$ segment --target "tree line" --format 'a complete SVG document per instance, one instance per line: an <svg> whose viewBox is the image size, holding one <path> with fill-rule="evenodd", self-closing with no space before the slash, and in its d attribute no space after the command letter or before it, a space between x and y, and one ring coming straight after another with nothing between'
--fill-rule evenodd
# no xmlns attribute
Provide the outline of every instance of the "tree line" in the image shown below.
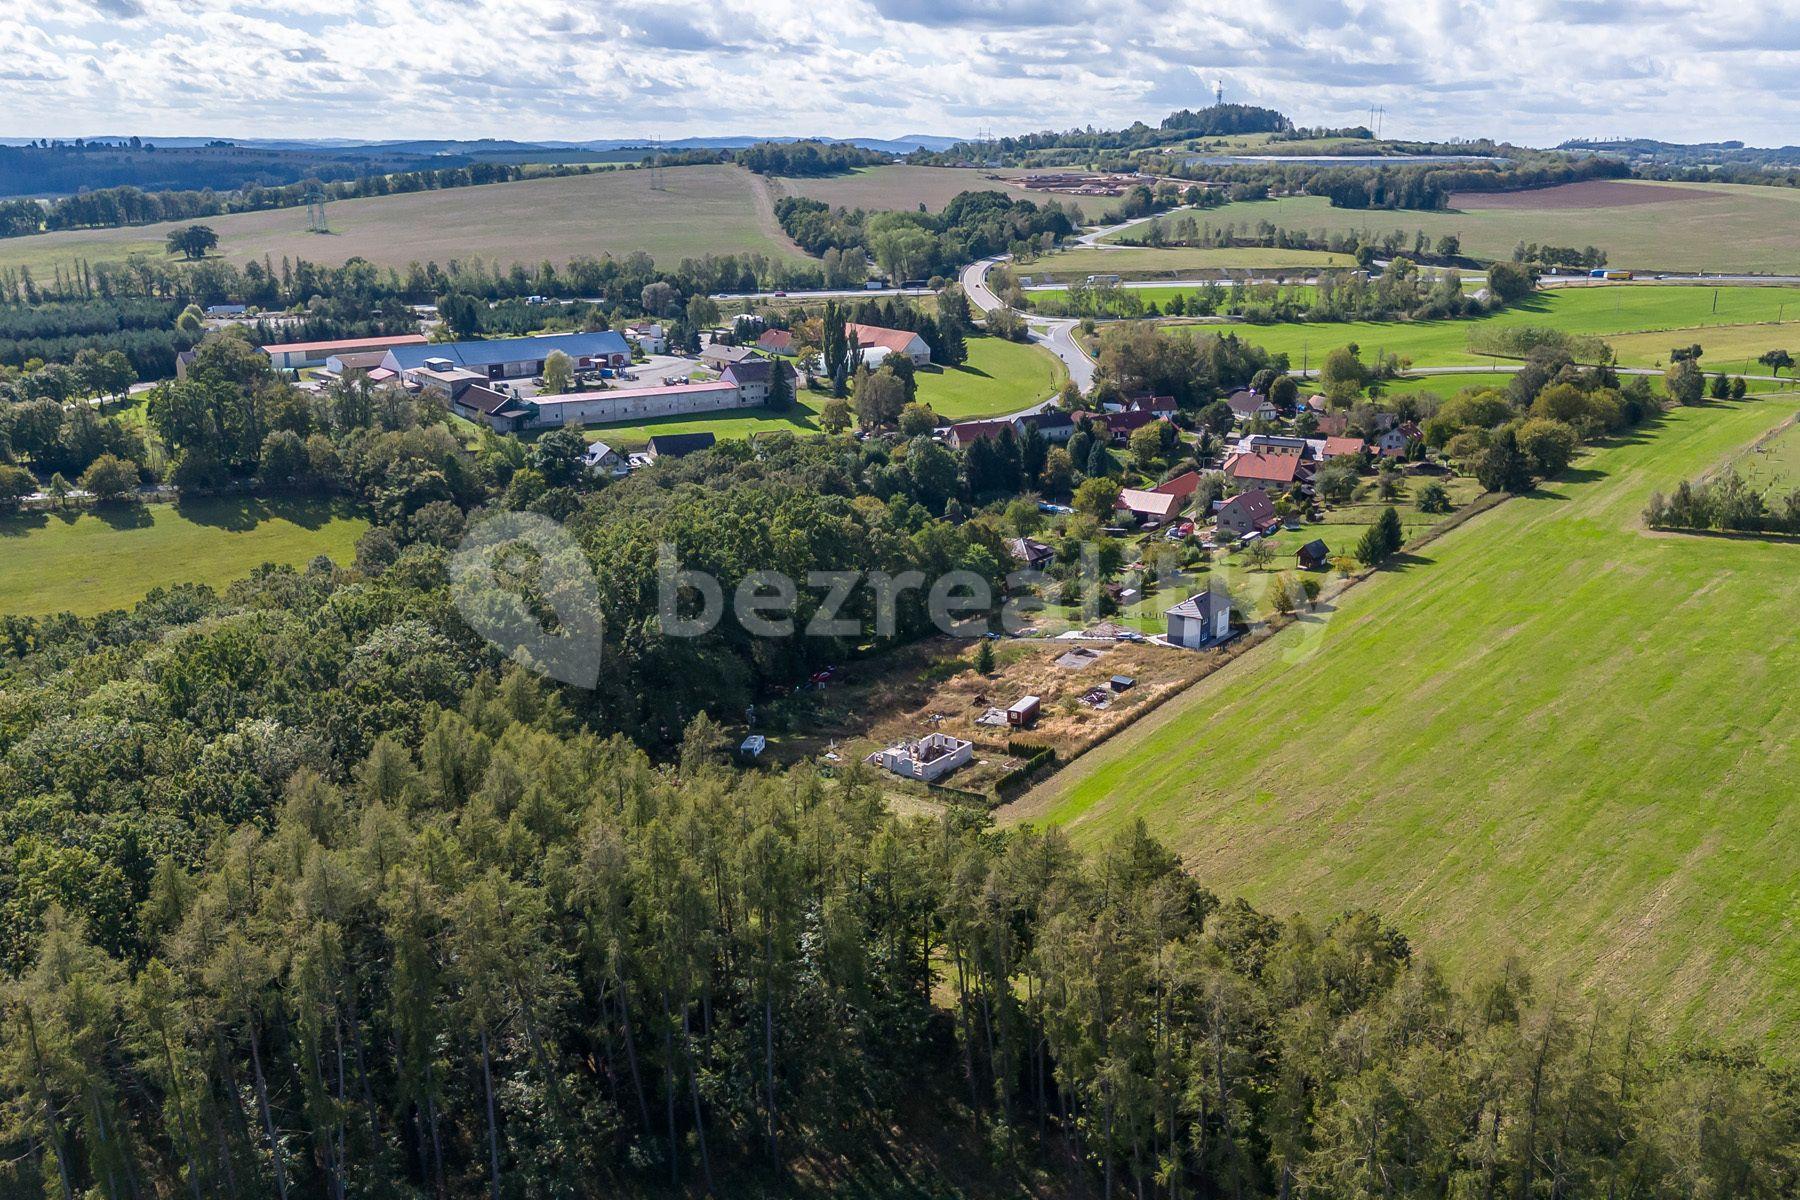
<svg viewBox="0 0 1800 1200"><path fill-rule="evenodd" d="M1034 252L1050 248L1078 229L1080 216L1054 201L1041 205L993 191L960 193L939 213L848 210L805 197L784 197L776 203L776 214L785 232L810 254L820 257L835 249L840 255L859 253L880 266L895 282L939 276L952 278L964 263L989 255L1028 248Z"/></svg>
<svg viewBox="0 0 1800 1200"><path fill-rule="evenodd" d="M227 190L146 188L129 185L94 188L41 203L35 200L0 200L0 237L29 235L45 231L133 226L177 220L190 221L234 213L298 207L319 196L328 201L451 189L543 177L587 174L597 169L588 164L512 164L473 162L458 166L396 172L378 171L368 162L345 164L337 175L327 171L290 183L270 184L259 181L227 186ZM5 148L0 147L0 178L4 177Z"/></svg>

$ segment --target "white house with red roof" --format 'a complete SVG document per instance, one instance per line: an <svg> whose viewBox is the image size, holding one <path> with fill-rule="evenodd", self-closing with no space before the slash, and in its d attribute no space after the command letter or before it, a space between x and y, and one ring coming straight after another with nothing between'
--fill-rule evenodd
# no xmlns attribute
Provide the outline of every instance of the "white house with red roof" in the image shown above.
<svg viewBox="0 0 1800 1200"><path fill-rule="evenodd" d="M863 362L872 368L889 354L898 353L910 359L915 366L922 367L930 363L930 349L922 337L915 332L849 322L846 326L847 336L856 344L862 354Z"/></svg>

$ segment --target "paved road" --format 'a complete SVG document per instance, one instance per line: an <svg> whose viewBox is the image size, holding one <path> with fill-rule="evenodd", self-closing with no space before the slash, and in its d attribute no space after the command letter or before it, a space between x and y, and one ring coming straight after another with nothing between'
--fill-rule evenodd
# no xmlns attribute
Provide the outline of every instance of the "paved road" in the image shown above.
<svg viewBox="0 0 1800 1200"><path fill-rule="evenodd" d="M1079 322L1073 319L1027 316L1027 329L1032 341L1047 348L1063 362L1072 381L1084 392L1092 388L1095 376L1095 363L1080 347L1074 335ZM1004 255L980 260L964 268L960 279L973 308L984 313L1006 307L987 285L986 276L990 269L1008 258Z"/></svg>

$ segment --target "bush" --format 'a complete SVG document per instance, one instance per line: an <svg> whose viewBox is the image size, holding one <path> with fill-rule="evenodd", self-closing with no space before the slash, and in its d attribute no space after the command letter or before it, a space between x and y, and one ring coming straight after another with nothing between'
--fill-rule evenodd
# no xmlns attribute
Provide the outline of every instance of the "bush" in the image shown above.
<svg viewBox="0 0 1800 1200"><path fill-rule="evenodd" d="M1417 507L1422 513L1435 514L1448 513L1451 509L1448 493L1441 483L1433 480L1422 485L1417 498Z"/></svg>
<svg viewBox="0 0 1800 1200"><path fill-rule="evenodd" d="M134 493L139 483L139 471L136 463L106 452L97 457L80 478L80 487L89 492L99 501L110 501Z"/></svg>

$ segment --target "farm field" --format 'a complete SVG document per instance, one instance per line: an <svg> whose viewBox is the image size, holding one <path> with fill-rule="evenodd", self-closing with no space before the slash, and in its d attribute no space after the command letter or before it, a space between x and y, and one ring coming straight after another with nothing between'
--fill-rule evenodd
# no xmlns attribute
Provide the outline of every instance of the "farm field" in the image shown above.
<svg viewBox="0 0 1800 1200"><path fill-rule="evenodd" d="M649 171L622 171L331 202L326 211L331 234L309 233L303 208L225 215L204 221L220 235L219 254L232 264L266 256L336 264L358 255L382 267L473 257L532 265L547 258L559 264L579 255L622 257L641 249L669 267L684 257L733 253L802 258L777 225L764 181L739 167L707 165L664 169L664 191L652 191ZM121 229L64 231L0 240L0 267L27 266L40 277L77 260L121 260L136 251L162 257L167 234L188 221Z"/></svg>
<svg viewBox="0 0 1800 1200"><path fill-rule="evenodd" d="M1010 197L1041 202L1050 199L1076 204L1090 219L1117 205L1117 198L1064 196L1027 190L1012 181L1029 172L1011 169L994 170L907 165L865 167L843 175L816 178L780 177L774 185L782 194L810 197L836 207L871 210L916 210L922 203L930 211L940 210L959 194L969 191L1003 191Z"/></svg>
<svg viewBox="0 0 1800 1200"><path fill-rule="evenodd" d="M1800 288L1743 286L1717 288L1624 285L1544 291L1490 315L1471 319L1410 322L1309 322L1230 326L1239 337L1277 352L1287 352L1294 367L1319 361L1330 349L1356 342L1367 362L1378 352L1394 352L1420 366L1444 366L1484 362L1487 357L1467 349L1470 332L1481 326L1549 325L1573 334L1603 336L1619 348L1622 333L1656 331L1651 339L1630 344L1640 361L1620 356L1624 365L1653 365L1651 357L1666 357L1670 345L1707 342L1714 326L1739 329L1747 322L1757 322L1768 350L1786 338L1800 344ZM1779 325L1772 324L1779 315L1795 317Z"/></svg>
<svg viewBox="0 0 1800 1200"><path fill-rule="evenodd" d="M1344 596L1327 622L1294 626L1024 798L1007 818L1057 823L1090 847L1139 816L1179 851L1205 885L1268 910L1324 917L1364 904L1405 928L1417 947L1461 973L1491 969L1514 948L1576 987L1600 984L1668 1029L1735 1033L1791 1050L1800 1022L1800 941L1793 928L1800 887L1791 862L1800 816L1792 801L1800 697L1787 683L1800 668L1800 644L1783 635L1796 598L1794 547L1769 542L1648 535L1638 521L1647 494L1720 464L1797 411L1792 396L1680 409L1582 459L1565 477L1481 515Z"/></svg>
<svg viewBox="0 0 1800 1200"><path fill-rule="evenodd" d="M353 560L356 542L369 522L349 507L324 501L221 498L60 513L22 513L0 518L0 615L37 615L66 611L85 616L132 605L155 587L191 582L220 587L246 576L262 562L302 566L321 553L344 565Z"/></svg>
<svg viewBox="0 0 1800 1200"><path fill-rule="evenodd" d="M1700 365L1710 370L1768 375L1770 369L1755 360L1762 354L1773 349L1787 349L1800 360L1800 318L1778 324L1754 324L1706 327L1692 330L1693 336L1684 340L1670 337L1669 332L1627 334L1608 338L1621 365L1665 366L1672 346L1698 342L1706 350Z"/></svg>
<svg viewBox="0 0 1800 1200"><path fill-rule="evenodd" d="M1354 268L1354 260L1347 256L1318 251L1253 248L1172 248L1158 249L1133 247L1118 249L1080 248L1048 255L1017 266L1015 273L1060 283L1090 274L1116 274L1132 279L1176 278L1187 272L1224 272L1232 270L1289 271L1299 274L1331 267Z"/></svg>
<svg viewBox="0 0 1800 1200"><path fill-rule="evenodd" d="M1800 416L1733 458L1730 464L1750 486L1772 501L1800 488Z"/></svg>
<svg viewBox="0 0 1800 1200"><path fill-rule="evenodd" d="M1617 191L1593 196L1559 187L1525 193L1457 194L1449 211L1339 209L1321 197L1296 197L1228 204L1195 216L1215 228L1234 225L1252 228L1265 222L1279 227L1310 232L1367 231L1377 235L1403 229L1409 246L1415 231L1424 230L1433 240L1449 233L1460 237L1463 254L1482 260L1509 259L1519 241L1577 247L1596 246L1607 252L1611 266L1651 270L1729 272L1800 273L1800 190L1763 186L1620 181L1620 186L1641 190L1655 202L1619 203ZM1141 229L1120 236L1141 236Z"/></svg>

